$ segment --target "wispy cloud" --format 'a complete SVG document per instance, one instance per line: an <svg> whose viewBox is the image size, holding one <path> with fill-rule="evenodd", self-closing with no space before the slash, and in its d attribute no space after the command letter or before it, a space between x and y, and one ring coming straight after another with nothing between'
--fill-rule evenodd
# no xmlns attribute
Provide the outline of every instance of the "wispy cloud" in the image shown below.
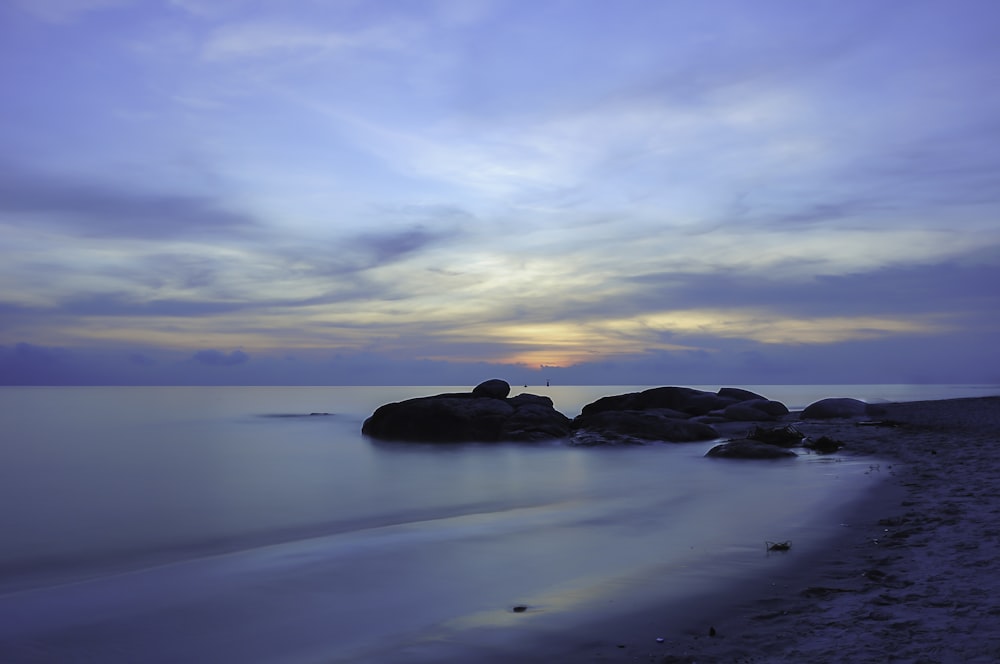
<svg viewBox="0 0 1000 664"><path fill-rule="evenodd" d="M8 164L0 164L0 219L12 224L54 224L82 235L96 237L168 238L191 235L205 235L246 229L254 225L254 219L246 213L227 209L218 201L207 196L184 194L135 191L133 186L115 186L80 178L61 177L39 173L30 173Z"/></svg>
<svg viewBox="0 0 1000 664"><path fill-rule="evenodd" d="M401 48L406 42L399 26L377 26L351 31L331 30L300 22L273 20L236 23L228 23L216 29L205 42L202 53L207 60L216 61L272 57L307 56L319 56L328 57L344 51L361 49L386 50Z"/></svg>

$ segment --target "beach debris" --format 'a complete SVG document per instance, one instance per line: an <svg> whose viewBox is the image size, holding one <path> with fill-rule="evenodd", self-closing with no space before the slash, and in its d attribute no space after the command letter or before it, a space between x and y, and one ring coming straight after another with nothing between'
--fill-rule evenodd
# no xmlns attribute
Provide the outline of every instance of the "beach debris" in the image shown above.
<svg viewBox="0 0 1000 664"><path fill-rule="evenodd" d="M665 641L664 637L658 637L655 639L657 643L661 644Z"/></svg>
<svg viewBox="0 0 1000 664"><path fill-rule="evenodd" d="M318 417L330 417L334 414L327 412L312 412L308 413L273 413L260 415L260 417L269 418L295 418Z"/></svg>
<svg viewBox="0 0 1000 664"><path fill-rule="evenodd" d="M813 598L825 598L842 593L852 593L859 592L858 590L845 588L829 587L816 586L807 588L801 592L802 596Z"/></svg>
<svg viewBox="0 0 1000 664"><path fill-rule="evenodd" d="M775 542L769 541L765 541L766 549L769 552L773 551L780 552L789 551L792 545L791 541Z"/></svg>
<svg viewBox="0 0 1000 664"><path fill-rule="evenodd" d="M797 429L792 425L785 425L787 426L769 427L754 426L746 435L747 439L754 440L783 447L793 447L799 445L805 436Z"/></svg>
<svg viewBox="0 0 1000 664"><path fill-rule="evenodd" d="M803 446L819 454L826 454L835 452L843 447L843 443L824 435L817 439L807 439L803 444Z"/></svg>
<svg viewBox="0 0 1000 664"><path fill-rule="evenodd" d="M528 607L525 605L517 605L513 607L512 611L515 613L522 613L526 611Z"/></svg>
<svg viewBox="0 0 1000 664"><path fill-rule="evenodd" d="M868 420L864 421L860 421L855 424L858 426L863 426L886 427L897 428L903 426L903 423L893 420Z"/></svg>

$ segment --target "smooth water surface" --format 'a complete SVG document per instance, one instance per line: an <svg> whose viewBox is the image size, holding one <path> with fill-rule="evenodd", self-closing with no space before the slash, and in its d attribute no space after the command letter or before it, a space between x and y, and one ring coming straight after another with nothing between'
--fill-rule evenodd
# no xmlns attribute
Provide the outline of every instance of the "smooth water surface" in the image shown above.
<svg viewBox="0 0 1000 664"><path fill-rule="evenodd" d="M561 443L436 445L378 443L360 436L361 421L379 404L451 388L33 388L0 390L3 432L0 495L0 659L134 661L364 661L375 652L457 635L486 626L508 627L513 604L526 604L543 619L571 624L574 615L625 594L637 602L711 591L713 584L775 562L763 556L763 541L796 538L807 548L837 526L838 510L876 481L866 461L810 456L779 463L736 463L702 458L711 443L618 448L572 448ZM527 390L552 396L558 408L572 417L587 401L631 388L564 387ZM801 408L797 399L765 387L756 390ZM721 556L728 562L725 575L714 564Z"/></svg>

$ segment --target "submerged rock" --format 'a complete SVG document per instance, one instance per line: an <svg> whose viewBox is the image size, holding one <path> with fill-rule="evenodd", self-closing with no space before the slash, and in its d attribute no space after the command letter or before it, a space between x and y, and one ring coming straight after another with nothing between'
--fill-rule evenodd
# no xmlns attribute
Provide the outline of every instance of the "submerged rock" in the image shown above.
<svg viewBox="0 0 1000 664"><path fill-rule="evenodd" d="M726 442L712 448L706 453L706 457L737 459L770 459L793 458L798 455L791 450L777 445L749 439L741 439Z"/></svg>

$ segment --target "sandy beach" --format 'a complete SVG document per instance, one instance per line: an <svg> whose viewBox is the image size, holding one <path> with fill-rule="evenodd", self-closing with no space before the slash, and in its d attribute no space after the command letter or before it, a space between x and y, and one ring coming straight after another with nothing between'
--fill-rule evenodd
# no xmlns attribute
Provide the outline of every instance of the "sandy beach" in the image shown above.
<svg viewBox="0 0 1000 664"><path fill-rule="evenodd" d="M880 419L898 426L859 426L855 420L801 421L795 425L810 437L828 436L844 443L844 453L874 456L872 471L885 475L885 481L859 504L843 528L843 536L807 559L797 558L794 546L786 553L789 563L768 579L692 607L685 620L678 620L676 609L645 612L630 619L595 625L579 648L570 653L533 653L536 661L649 662L671 663L692 662L1000 662L1000 495L1000 461L996 457L1000 435L1000 397L889 404Z"/></svg>

